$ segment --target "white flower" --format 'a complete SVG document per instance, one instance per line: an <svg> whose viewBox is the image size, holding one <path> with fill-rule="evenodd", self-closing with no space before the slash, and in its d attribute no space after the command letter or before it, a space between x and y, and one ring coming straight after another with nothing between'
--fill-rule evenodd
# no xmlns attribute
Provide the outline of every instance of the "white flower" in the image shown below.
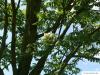
<svg viewBox="0 0 100 75"><path fill-rule="evenodd" d="M54 33L48 32L50 33L44 33L44 36L42 37L42 41L47 44L53 44L56 39L56 35Z"/></svg>

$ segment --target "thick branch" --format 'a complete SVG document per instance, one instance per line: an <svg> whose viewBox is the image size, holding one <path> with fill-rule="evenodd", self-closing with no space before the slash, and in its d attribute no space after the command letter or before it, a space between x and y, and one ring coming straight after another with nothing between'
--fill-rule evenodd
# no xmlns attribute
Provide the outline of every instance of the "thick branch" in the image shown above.
<svg viewBox="0 0 100 75"><path fill-rule="evenodd" d="M44 66L46 60L48 56L51 52L54 47L54 45L50 45L52 46L48 46L45 53L47 53L43 55L45 56L42 56L35 67L30 73L29 75L40 75L41 72Z"/></svg>
<svg viewBox="0 0 100 75"><path fill-rule="evenodd" d="M12 61L11 62L13 70L13 75L17 75L16 61L16 55L15 51L16 43L16 17L17 13L16 9L15 2L14 0L11 0L12 12L12 35L11 48L11 55Z"/></svg>
<svg viewBox="0 0 100 75"><path fill-rule="evenodd" d="M16 11L19 9L21 0L19 0L16 8Z"/></svg>
<svg viewBox="0 0 100 75"><path fill-rule="evenodd" d="M30 66L32 59L32 51L33 53L35 49L34 45L36 41L37 31L37 25L32 25L38 21L37 14L40 10L41 2L41 0L35 0L37 1L33 0L26 0L27 2L26 17L26 21L24 34L23 39L21 53L22 51L21 56L18 67L18 75L28 75L30 67ZM26 51L28 50L27 47L29 45L33 45L33 47L34 48L30 49L30 51Z"/></svg>

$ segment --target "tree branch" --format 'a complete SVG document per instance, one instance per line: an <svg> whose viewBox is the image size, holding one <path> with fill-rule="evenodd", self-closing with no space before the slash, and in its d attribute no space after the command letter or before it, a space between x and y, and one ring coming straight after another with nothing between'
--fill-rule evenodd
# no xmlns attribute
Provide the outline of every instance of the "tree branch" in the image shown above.
<svg viewBox="0 0 100 75"><path fill-rule="evenodd" d="M34 75L36 73L38 75L41 73L42 69L44 66L46 60L48 56L52 51L52 49L55 47L53 46L52 46L46 56L45 54L43 57L42 56L35 67L30 73L30 75ZM50 31L53 31L51 32L55 33L60 24L60 22L65 15L66 14L61 14L52 28L47 29L46 33ZM64 8L66 8L66 12L67 11L71 10L74 5L74 3L71 7L70 4L74 2L74 0L70 0L73 2L69 2L69 4ZM39 37L43 36L45 34L40 34ZM43 66L39 67L40 63L42 65ZM62 36L60 39L63 38ZM63 35L65 35L64 33ZM42 59L42 63L41 61ZM68 26L68 28L69 28L69 27ZM66 30L67 30L67 29L66 28ZM38 70L37 71L37 69L38 69ZM36 71L36 72L35 73L35 71Z"/></svg>
<svg viewBox="0 0 100 75"><path fill-rule="evenodd" d="M21 55L18 67L18 75L28 75L30 69L30 65L32 60L32 52L34 52L35 48L33 44L35 44L36 40L37 32L37 25L32 25L38 21L37 13L40 11L41 4L41 0L26 0L27 2L26 14L26 18L25 31L24 32L22 44ZM29 52L27 48L28 45L33 45L33 46L32 50L31 48Z"/></svg>
<svg viewBox="0 0 100 75"><path fill-rule="evenodd" d="M92 57L94 56L84 55L75 55L72 57L77 57L84 58L91 61L95 62L99 62L100 64L100 58Z"/></svg>
<svg viewBox="0 0 100 75"><path fill-rule="evenodd" d="M48 56L51 52L54 47L54 45L49 45L51 46L48 46L44 55L44 56L41 57L38 62L34 68L30 73L29 75L40 75L41 72L44 66L46 60Z"/></svg>
<svg viewBox="0 0 100 75"><path fill-rule="evenodd" d="M82 43L80 43L74 50L73 49L71 53L70 51L70 54L66 56L66 57L63 62L62 66L58 74L61 75L63 72L69 61L76 53L82 45ZM98 28L94 30L94 31L89 34L89 37L93 35L95 33L100 29L100 27L98 27Z"/></svg>
<svg viewBox="0 0 100 75"><path fill-rule="evenodd" d="M0 68L0 75L4 75L3 69Z"/></svg>
<svg viewBox="0 0 100 75"><path fill-rule="evenodd" d="M5 8L6 12L5 10L5 16L4 20L5 24L4 25L4 29L2 41L0 51L0 61L2 58L2 56L6 46L6 41L7 33L8 23L8 19L7 6L7 0L5 0Z"/></svg>
<svg viewBox="0 0 100 75"><path fill-rule="evenodd" d="M13 75L17 75L17 71L16 62L16 52L15 51L16 47L15 49L16 45L16 17L17 13L16 9L15 2L14 0L11 0L12 12L12 35L11 48L11 55L12 61L11 62L13 71Z"/></svg>
<svg viewBox="0 0 100 75"><path fill-rule="evenodd" d="M65 13L64 13L60 15L53 26L54 27L49 28L43 33L39 35L37 35L38 37L36 38L39 38L43 36L45 32L46 33L47 33L51 31L54 33L55 33L57 29L60 25L60 21L62 20L65 15ZM69 0L67 5L63 8L64 11L62 12L67 12L71 10L75 4L75 0ZM73 4L73 5L70 4L74 3Z"/></svg>
<svg viewBox="0 0 100 75"><path fill-rule="evenodd" d="M16 8L16 11L19 9L21 0L19 0Z"/></svg>

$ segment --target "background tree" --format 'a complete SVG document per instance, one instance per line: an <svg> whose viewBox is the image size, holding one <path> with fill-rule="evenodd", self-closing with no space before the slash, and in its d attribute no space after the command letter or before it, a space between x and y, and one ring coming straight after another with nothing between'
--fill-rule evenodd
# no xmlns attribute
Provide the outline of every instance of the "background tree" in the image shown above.
<svg viewBox="0 0 100 75"><path fill-rule="evenodd" d="M10 65L12 66L13 74L14 75L40 75L42 71L43 72L48 75L72 75L76 74L81 70L75 66L79 60L83 60L84 58L92 62L96 62L100 63L100 59L95 57L94 56L99 53L100 49L100 8L100 1L98 0L35 0L18 0L16 3L15 0L7 1L9 0L0 0L0 28L3 32L3 36L0 36L0 63L1 67L0 71L2 71ZM11 42L8 43L6 42L8 34L6 33L12 33ZM24 10L21 9L22 5L26 5L26 9Z"/></svg>

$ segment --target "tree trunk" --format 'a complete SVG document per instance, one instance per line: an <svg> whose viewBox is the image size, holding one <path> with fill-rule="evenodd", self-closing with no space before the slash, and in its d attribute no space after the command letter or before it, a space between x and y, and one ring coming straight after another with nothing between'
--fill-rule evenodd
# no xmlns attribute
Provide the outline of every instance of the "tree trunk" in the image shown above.
<svg viewBox="0 0 100 75"><path fill-rule="evenodd" d="M16 20L17 12L15 2L15 0L11 0L12 12L12 35L11 48L11 63L13 71L13 75L17 75L17 71L16 62L16 51L15 53L16 47Z"/></svg>
<svg viewBox="0 0 100 75"><path fill-rule="evenodd" d="M37 33L37 25L32 25L38 21L37 14L40 10L41 0L35 0L37 1L31 0L27 0L27 4L26 15L26 22L24 34L23 38L22 47L21 51L22 51L21 57L19 62L18 71L18 75L28 75L30 67L30 66L32 59L32 52L34 52L35 48L34 49L34 45L36 41ZM31 44L33 47L32 49L31 47L29 52L27 48L30 47Z"/></svg>

